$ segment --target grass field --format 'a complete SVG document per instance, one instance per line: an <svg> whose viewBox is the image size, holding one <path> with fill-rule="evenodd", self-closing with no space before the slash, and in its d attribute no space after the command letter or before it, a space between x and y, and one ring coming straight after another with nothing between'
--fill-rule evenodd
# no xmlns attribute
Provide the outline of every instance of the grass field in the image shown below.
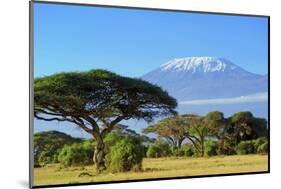
<svg viewBox="0 0 281 189"><path fill-rule="evenodd" d="M46 167L38 168L34 168L34 185L38 186L41 185L64 184L71 184L91 182L111 181L136 179L159 178L169 177L186 176L221 174L234 173L251 172L268 171L268 155L244 155L240 156L236 155L234 156L221 156L206 158L159 158L153 159L145 158L143 162L143 172L112 173L107 173L97 174L94 170L94 166L77 167L63 168L58 164L47 165Z"/></svg>

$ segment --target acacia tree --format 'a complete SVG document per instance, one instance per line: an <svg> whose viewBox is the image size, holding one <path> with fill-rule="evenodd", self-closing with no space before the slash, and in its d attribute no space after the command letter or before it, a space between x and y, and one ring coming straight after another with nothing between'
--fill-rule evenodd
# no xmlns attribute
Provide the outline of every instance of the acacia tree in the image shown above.
<svg viewBox="0 0 281 189"><path fill-rule="evenodd" d="M78 72L60 73L35 79L34 84L34 98L35 102L34 109L34 116L38 119L48 121L65 121L73 123L88 133L92 135L96 142L95 150L93 160L98 171L105 169L105 165L104 158L105 158L103 137L113 129L116 124L123 120L134 119L143 119L148 122L153 120L154 117L161 116L165 116L176 113L174 109L176 108L177 104L176 100L170 96L166 91L164 91L159 87L142 80L125 77L120 76L111 72L103 70L93 70L85 72Z"/></svg>
<svg viewBox="0 0 281 189"><path fill-rule="evenodd" d="M201 116L189 114L183 115L187 122L188 123L185 128L186 128L186 134L187 138L191 141L193 145L199 154L203 157L205 153L205 141L207 137L213 137L218 138L222 137L226 126L226 122L223 113L222 113L218 111L212 111L214 112L210 112L205 116Z"/></svg>
<svg viewBox="0 0 281 189"><path fill-rule="evenodd" d="M160 136L161 137L166 139L168 143L174 146L176 146L180 148L182 143L186 137L186 132L184 126L186 125L185 122L185 121L182 116L172 116L174 117L169 117L161 120L155 124L151 125L146 128L143 129L143 133L147 134L148 133L154 133Z"/></svg>
<svg viewBox="0 0 281 189"><path fill-rule="evenodd" d="M187 139L191 142L198 153L202 156L204 156L204 143L207 137L213 137L218 138L222 137L225 130L226 122L222 112L215 111L214 112L210 112L205 116L201 116L190 114L178 115L166 118L160 121L153 125L151 125L143 130L144 133L154 133L164 138L171 144L179 147L180 148L183 141Z"/></svg>

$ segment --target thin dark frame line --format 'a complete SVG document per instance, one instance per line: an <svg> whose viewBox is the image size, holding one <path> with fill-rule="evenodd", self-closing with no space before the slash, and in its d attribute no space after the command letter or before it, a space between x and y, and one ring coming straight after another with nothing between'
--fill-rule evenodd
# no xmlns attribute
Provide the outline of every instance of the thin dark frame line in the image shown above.
<svg viewBox="0 0 281 189"><path fill-rule="evenodd" d="M270 104L271 100L270 102L270 55L271 57L270 50L270 43L271 45L270 40L270 17L268 17L268 121L267 119L268 123L268 147L269 145L268 150L268 170L270 174L270 143L271 145L270 140L270 106L271 108Z"/></svg>
<svg viewBox="0 0 281 189"><path fill-rule="evenodd" d="M29 137L29 151L30 149L29 158L29 188L41 188L74 186L93 185L105 184L120 183L127 183L136 182L153 181L170 180L179 179L204 178L215 177L231 176L248 175L265 174L270 173L270 16L265 15L243 14L234 13L212 12L197 11L185 10L165 9L159 8L135 7L112 5L91 4L83 3L76 3L48 1L35 1L31 0L29 3L29 65L29 88L30 86L29 94L29 112L30 116L29 123L30 128ZM268 170L266 171L251 172L233 173L214 174L208 175L185 176L157 178L139 179L126 180L110 181L92 182L72 184L65 184L43 185L39 185L33 186L33 181L34 177L33 172L34 167L33 162L33 118L34 120L33 111L33 80L34 52L34 31L34 27L33 23L34 19L34 3L49 4L65 5L82 6L92 7L115 8L125 9L140 10L148 10L155 11L174 12L191 13L206 14L216 15L235 16L254 17L263 18L267 18L268 22L268 85L268 143L269 147L268 152Z"/></svg>
<svg viewBox="0 0 281 189"><path fill-rule="evenodd" d="M217 15L234 16L238 16L253 17L257 17L264 18L271 17L268 15L259 15L251 14L233 13L215 12L209 11L205 11L187 10L173 9L159 8L139 7L132 6L114 5L107 5L97 4L83 3L67 2L51 1L47 1L33 0L32 2L36 3L45 4L49 4L66 5L79 6L94 7L113 8L127 9L140 10L149 10L156 11L175 12L191 13L206 14Z"/></svg>
<svg viewBox="0 0 281 189"><path fill-rule="evenodd" d="M33 92L33 82L34 76L33 72L34 62L34 5L32 1L30 1L29 4L29 187L32 188L34 183L34 153L33 155L34 148L33 143L34 137L33 139L34 127L33 122L34 118L33 103L34 99L32 98L34 97Z"/></svg>

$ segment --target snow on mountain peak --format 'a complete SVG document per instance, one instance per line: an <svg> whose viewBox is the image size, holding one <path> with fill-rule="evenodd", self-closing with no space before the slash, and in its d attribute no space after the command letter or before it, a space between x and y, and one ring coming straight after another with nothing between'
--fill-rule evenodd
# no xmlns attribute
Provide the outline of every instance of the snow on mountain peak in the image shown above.
<svg viewBox="0 0 281 189"><path fill-rule="evenodd" d="M196 72L205 72L203 73L210 72L223 72L227 69L228 69L232 70L237 68L235 65L224 59L213 57L186 57L184 58L178 58L171 60L166 63L161 65L160 67L161 71L182 71L195 73Z"/></svg>

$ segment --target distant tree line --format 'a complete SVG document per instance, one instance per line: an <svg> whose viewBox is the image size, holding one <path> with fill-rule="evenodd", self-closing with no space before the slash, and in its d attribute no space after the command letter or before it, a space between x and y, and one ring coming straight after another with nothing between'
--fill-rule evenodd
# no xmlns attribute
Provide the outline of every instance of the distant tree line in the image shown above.
<svg viewBox="0 0 281 189"><path fill-rule="evenodd" d="M227 118L225 118L222 112L215 111L213 112L209 112L206 116L192 115L193 114L178 115L166 118L144 129L143 132L147 134L152 133L157 134L160 138L165 140L158 140L158 143L149 146L148 156L153 157L160 157L167 156L164 154L184 154L200 156L207 156L220 154L223 155L242 154L253 153L267 153L268 147L267 137L268 131L266 119L254 117L251 112L238 112ZM250 148L248 149L242 149L244 148Z"/></svg>
<svg viewBox="0 0 281 189"><path fill-rule="evenodd" d="M268 154L267 124L266 120L254 117L250 112L239 112L225 119L222 112L209 112L206 116L190 115L178 115L163 119L143 130L144 133L154 133L158 135L156 140L145 135L139 134L124 125L119 124L109 133L104 137L105 149L105 164L108 169L113 172L120 172L133 170L137 171L142 169L142 159L145 157L151 158L170 157L197 157L221 155L248 154ZM34 148L35 166L39 167L51 163L59 163L63 166L79 166L90 165L95 163L92 158L95 149L93 147L97 142L93 139L83 139L71 137L72 136L56 131L47 131L34 134Z"/></svg>

